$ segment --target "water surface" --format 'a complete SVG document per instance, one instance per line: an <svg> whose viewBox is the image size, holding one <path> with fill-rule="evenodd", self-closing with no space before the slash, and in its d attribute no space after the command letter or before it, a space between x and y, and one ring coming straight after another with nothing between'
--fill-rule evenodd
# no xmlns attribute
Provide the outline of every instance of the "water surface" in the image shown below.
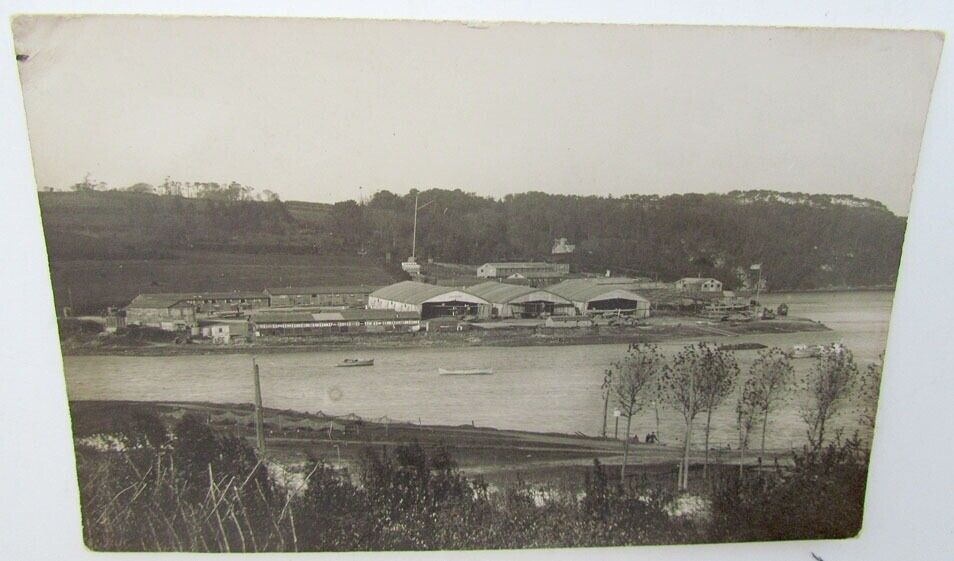
<svg viewBox="0 0 954 561"><path fill-rule="evenodd" d="M259 356L264 406L341 415L352 413L371 419L380 417L432 424L466 424L538 431L600 433L603 407L600 387L605 369L625 353L626 344L562 346L386 349L360 352L376 359L374 368L335 368L336 363L355 354L347 351L272 353ZM70 400L161 400L225 402L250 402L253 394L249 355L232 354L161 357L101 356L66 356L64 362ZM710 338L717 343L758 342L788 350L793 345L841 342L853 351L861 367L877 359L885 348L892 296L891 292L768 294L762 299L768 306L788 302L791 315L811 318L827 324L834 331ZM768 445L788 448L804 441L805 426L800 418L797 395L773 417ZM717 447L736 442L733 400L714 413L712 441ZM683 422L678 414L663 407L659 408L659 435L669 443L681 439ZM634 431L641 437L656 428L656 411L650 407L633 420ZM494 376L438 376L440 368L494 368ZM744 371L755 357L756 351L742 351L735 353ZM852 411L848 409L836 425L853 429ZM686 341L660 344L663 353L675 353ZM811 367L811 360L796 360L798 373ZM608 422L611 435L614 429L612 416Z"/></svg>

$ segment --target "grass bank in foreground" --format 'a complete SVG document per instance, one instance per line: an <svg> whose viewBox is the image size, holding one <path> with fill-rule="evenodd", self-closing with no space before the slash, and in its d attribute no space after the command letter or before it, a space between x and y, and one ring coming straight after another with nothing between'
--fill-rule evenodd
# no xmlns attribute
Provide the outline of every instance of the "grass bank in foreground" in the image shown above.
<svg viewBox="0 0 954 561"><path fill-rule="evenodd" d="M249 406L175 403L75 402L71 404L77 447L77 465L85 541L92 549L120 551L329 551L568 547L850 537L860 529L868 455L853 440L791 456L792 462L769 471L727 465L710 466L708 478L682 494L674 493L671 479L652 476L650 460L623 483L598 457L612 455L611 445L602 439L467 427L429 427L337 420L287 411L268 410L270 452L261 460L248 445ZM486 477L514 466L533 467L550 484L530 483L523 476L494 482ZM591 458L574 472L561 473L575 488L554 486L555 460L571 460ZM292 437L317 423L334 423L322 428L347 460L318 445L323 436ZM668 451L657 450L659 460L664 462ZM526 458L537 454L540 465Z"/></svg>

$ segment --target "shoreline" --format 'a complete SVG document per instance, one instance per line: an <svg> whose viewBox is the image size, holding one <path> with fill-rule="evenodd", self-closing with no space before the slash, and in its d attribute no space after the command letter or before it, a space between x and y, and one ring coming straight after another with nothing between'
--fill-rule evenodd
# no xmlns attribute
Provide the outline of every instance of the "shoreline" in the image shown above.
<svg viewBox="0 0 954 561"><path fill-rule="evenodd" d="M539 484L557 485L579 481L597 458L606 467L618 468L623 456L623 441L608 437L574 434L538 432L469 425L431 425L380 419L365 419L352 415L337 416L265 407L263 411L267 454L276 462L290 466L318 458L335 467L354 468L360 463L364 451L370 447L394 447L415 441L425 448L445 447L454 458L463 474L481 477L500 486L518 480ZM254 445L254 406L250 403L225 403L177 401L75 400L69 402L73 442L80 446L97 435L114 434L123 427L129 427L135 415L148 411L156 412L170 428L184 415L190 413L203 417L215 431L239 437ZM629 463L634 475L668 473L682 457L683 449L677 441L665 442L657 444L631 443ZM738 451L716 449L710 456L710 463L739 465ZM790 449L767 450L767 460L788 466ZM702 463L704 450L693 448L690 459L695 466ZM746 465L757 466L756 453L746 455Z"/></svg>
<svg viewBox="0 0 954 561"><path fill-rule="evenodd" d="M443 348L555 346L642 343L658 343L681 340L737 337L747 335L831 331L826 325L813 320L795 317L747 322L702 322L697 318L686 318L666 318L668 322L639 327L617 328L613 327L560 329L507 328L489 329L474 329L462 332L444 333L418 333L331 335L308 338L269 338L265 341L224 345L205 343L178 344L170 343L154 343L141 346L103 344L99 341L60 341L62 356L164 356L273 353L360 350L380 350L406 348Z"/></svg>
<svg viewBox="0 0 954 561"><path fill-rule="evenodd" d="M811 288L781 290L777 292L763 292L763 296L771 296L782 295L790 293L799 294L822 293L839 293L862 292L896 292L896 284L884 284L882 285L860 286L835 286Z"/></svg>

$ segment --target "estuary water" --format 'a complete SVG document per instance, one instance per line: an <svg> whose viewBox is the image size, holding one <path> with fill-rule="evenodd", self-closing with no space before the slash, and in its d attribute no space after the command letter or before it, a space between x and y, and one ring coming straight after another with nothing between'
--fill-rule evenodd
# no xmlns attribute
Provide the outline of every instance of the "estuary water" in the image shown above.
<svg viewBox="0 0 954 561"><path fill-rule="evenodd" d="M353 413L370 420L385 417L394 420L448 425L471 424L508 429L599 435L602 424L603 403L600 388L604 371L625 353L626 344L519 347L419 348L361 351L361 355L375 358L374 368L335 368L335 364L356 354L346 351L272 353L259 355L264 406L338 415ZM107 356L65 356L64 363L68 394L71 400L155 400L248 403L253 398L250 355L233 354L160 357ZM851 350L862 369L876 360L885 349L893 292L839 292L831 293L784 293L765 295L762 302L773 307L785 301L792 315L820 321L833 330L829 332L712 337L707 340L719 343L757 342L790 350L792 345L840 342ZM806 428L799 415L797 395L770 418L768 446L781 449L802 444ZM675 444L681 440L683 421L677 413L661 406L649 407L633 420L633 431L641 438L656 428L663 442ZM713 415L711 446L736 445L733 397ZM439 376L437 368L494 368L493 376ZM848 407L834 425L854 429L854 411ZM756 356L757 351L735 352L744 373ZM690 341L671 341L659 346L664 354L674 353ZM798 373L811 368L812 359L794 360ZM694 442L700 442L703 422L697 418ZM614 434L614 418L609 416L609 434Z"/></svg>

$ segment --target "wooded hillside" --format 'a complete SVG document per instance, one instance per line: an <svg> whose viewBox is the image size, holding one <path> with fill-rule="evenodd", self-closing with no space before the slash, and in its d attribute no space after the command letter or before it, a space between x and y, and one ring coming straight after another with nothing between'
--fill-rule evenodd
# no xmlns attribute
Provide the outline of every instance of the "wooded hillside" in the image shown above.
<svg viewBox="0 0 954 561"><path fill-rule="evenodd" d="M127 260L166 262L181 260L182 251L323 256L356 256L382 271L388 252L394 266L409 255L415 193L424 207L418 215L418 259L471 264L510 259L547 260L555 238L566 237L577 249L570 259L576 270L647 276L667 280L699 275L717 277L729 287L739 287L751 263L761 263L770 288L777 290L894 284L896 278L906 221L877 202L852 197L757 191L735 192L724 195L689 195L608 197L551 195L538 192L516 194L497 200L456 190L434 189L400 196L382 190L365 202L346 201L333 204L243 200L232 201L117 191L97 191L40 193L40 204L51 263L63 267L69 261L105 262ZM227 289L228 278L217 279L216 289ZM363 282L376 275L362 274Z"/></svg>

